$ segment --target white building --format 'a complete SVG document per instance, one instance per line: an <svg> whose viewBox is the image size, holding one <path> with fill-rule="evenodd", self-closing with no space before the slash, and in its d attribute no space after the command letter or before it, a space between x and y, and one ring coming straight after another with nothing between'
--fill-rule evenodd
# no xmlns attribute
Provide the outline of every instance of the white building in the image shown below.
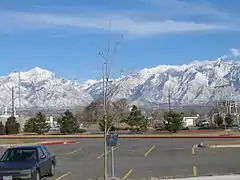
<svg viewBox="0 0 240 180"><path fill-rule="evenodd" d="M183 124L184 122L183 126L186 127L192 126L196 126L196 123L199 118L199 114L197 114L197 116L188 117L184 117L183 120Z"/></svg>
<svg viewBox="0 0 240 180"><path fill-rule="evenodd" d="M55 121L54 118L51 116L50 115L49 120L45 121L50 125L51 128L57 128L58 126L56 119Z"/></svg>
<svg viewBox="0 0 240 180"><path fill-rule="evenodd" d="M4 107L4 111L3 109L1 116L0 114L0 118L6 118L6 119L12 116L12 112L8 112L8 111L7 107ZM14 110L14 117L17 117L15 118L19 117L19 114L18 116L16 110Z"/></svg>

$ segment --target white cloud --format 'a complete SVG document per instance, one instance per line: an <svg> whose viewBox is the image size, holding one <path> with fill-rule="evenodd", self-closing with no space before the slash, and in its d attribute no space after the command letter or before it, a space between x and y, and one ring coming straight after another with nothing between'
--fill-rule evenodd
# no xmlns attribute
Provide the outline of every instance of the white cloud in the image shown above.
<svg viewBox="0 0 240 180"><path fill-rule="evenodd" d="M240 49L237 49L233 48L231 49L224 55L222 57L223 60L233 59L237 57L240 57Z"/></svg>
<svg viewBox="0 0 240 180"><path fill-rule="evenodd" d="M211 19L228 20L233 17L228 13L224 12L222 9L218 10L208 3L208 4L201 3L197 3L197 1L191 1L187 2L176 0L141 0L148 4L151 4L160 11L163 15L171 17L179 16L196 16L194 15L201 16L207 16L208 19Z"/></svg>
<svg viewBox="0 0 240 180"><path fill-rule="evenodd" d="M2 12L0 15L0 21L1 27L0 31L5 29L6 30L16 30L19 28L25 29L34 28L64 28L68 27L73 28L85 28L92 29L107 30L109 25L109 18L112 22L111 30L130 34L139 36L159 34L162 33L175 33L195 31L218 30L230 29L222 25L212 24L208 24L192 22L177 21L171 20L156 21L138 20L130 18L130 17L114 15L97 15L93 16L75 15L69 15L49 14L43 13L21 12Z"/></svg>

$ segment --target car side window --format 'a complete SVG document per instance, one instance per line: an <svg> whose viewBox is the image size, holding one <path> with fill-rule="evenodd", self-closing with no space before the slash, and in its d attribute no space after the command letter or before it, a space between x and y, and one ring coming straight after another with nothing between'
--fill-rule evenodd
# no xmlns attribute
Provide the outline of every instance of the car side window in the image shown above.
<svg viewBox="0 0 240 180"><path fill-rule="evenodd" d="M40 158L44 155L45 155L41 148L37 148L38 152L38 157Z"/></svg>
<svg viewBox="0 0 240 180"><path fill-rule="evenodd" d="M44 154L50 156L50 154L46 147L44 146L41 147L41 148Z"/></svg>

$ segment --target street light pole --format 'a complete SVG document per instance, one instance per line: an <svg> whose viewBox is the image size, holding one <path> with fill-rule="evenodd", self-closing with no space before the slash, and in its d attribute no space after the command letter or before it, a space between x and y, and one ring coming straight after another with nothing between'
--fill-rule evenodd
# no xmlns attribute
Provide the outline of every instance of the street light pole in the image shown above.
<svg viewBox="0 0 240 180"><path fill-rule="evenodd" d="M226 100L224 96L225 96L225 92L223 97L223 93L221 90L220 94L221 92L220 98L218 98L219 104L217 104L218 108L218 112L219 112L224 121L225 136L227 132L227 130L225 116L224 117L225 112L223 112L223 111L228 109L228 105L227 104L227 109L225 108L226 106ZM222 84L218 86L213 87L216 89L220 91L220 89L223 89L230 86L230 84ZM220 107L219 109L219 105L220 103Z"/></svg>
<svg viewBox="0 0 240 180"><path fill-rule="evenodd" d="M19 82L18 86L20 87L18 87L19 91L19 117L20 117L21 103L21 73L19 70L18 75L18 84Z"/></svg>
<svg viewBox="0 0 240 180"><path fill-rule="evenodd" d="M20 116L21 102L21 72L19 71L13 71L13 72L18 74L18 78L17 76L18 80L18 83L17 81L18 85L19 86L15 86L18 88L18 94L19 106L18 104L19 112L19 118Z"/></svg>
<svg viewBox="0 0 240 180"><path fill-rule="evenodd" d="M171 96L170 88L168 88L168 110L170 113L171 109L171 98L170 100Z"/></svg>
<svg viewBox="0 0 240 180"><path fill-rule="evenodd" d="M14 108L15 110L14 97L14 87L12 87L11 91L12 105L12 116L13 118L15 114L14 111L15 111Z"/></svg>

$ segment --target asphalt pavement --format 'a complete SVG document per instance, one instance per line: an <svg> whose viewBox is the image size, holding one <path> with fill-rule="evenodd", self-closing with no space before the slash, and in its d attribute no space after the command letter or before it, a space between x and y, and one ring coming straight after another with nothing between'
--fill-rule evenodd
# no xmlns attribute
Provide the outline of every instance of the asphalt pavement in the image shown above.
<svg viewBox="0 0 240 180"><path fill-rule="evenodd" d="M209 139L129 139L120 139L118 145L115 149L115 173L118 178L133 179L143 180L152 177L158 178L175 177L187 177L195 175L199 176L206 175L219 175L240 173L240 164L238 156L239 148L203 149L195 149L192 155L192 146L203 141L212 141ZM103 179L103 165L104 161L103 150L103 140L99 139L79 139L77 144L63 145L56 145L50 146L47 148L57 156L57 162L56 173L54 179L57 180L76 180ZM108 156L110 165L111 155L109 151ZM111 174L111 169L109 166L109 177ZM5 150L1 147L0 152L1 153ZM216 142L216 139L211 140Z"/></svg>

